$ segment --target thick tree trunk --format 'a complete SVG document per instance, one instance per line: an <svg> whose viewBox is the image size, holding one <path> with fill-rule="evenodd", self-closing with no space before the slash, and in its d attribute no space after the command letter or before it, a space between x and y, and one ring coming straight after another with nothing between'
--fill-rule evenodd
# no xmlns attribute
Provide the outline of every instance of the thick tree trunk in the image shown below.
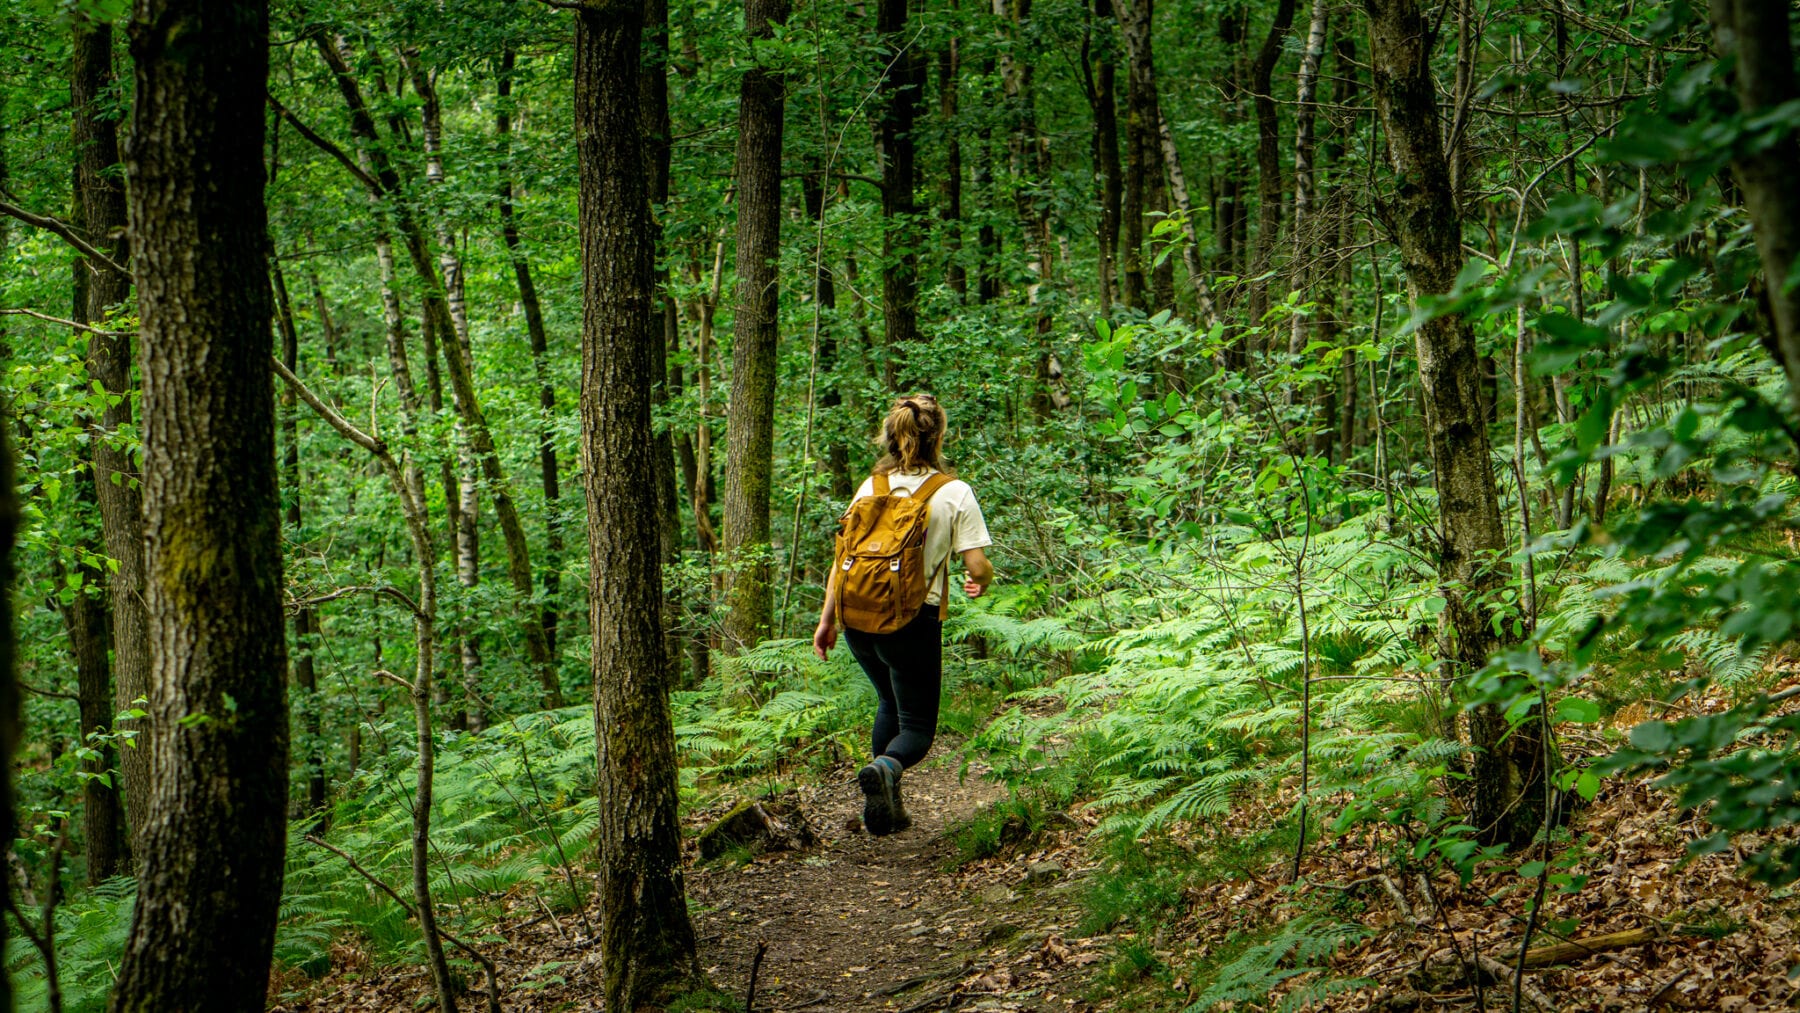
<svg viewBox="0 0 1800 1013"><path fill-rule="evenodd" d="M1470 322L1460 315L1441 314L1420 325L1415 338L1426 429L1434 468L1440 527L1439 578L1454 646L1446 660L1459 675L1478 671L1502 642L1489 604L1508 580L1506 541L1491 464L1480 360ZM1455 211L1430 68L1429 33L1416 0L1365 0L1371 23L1371 56L1375 98L1399 184L1389 210L1414 302L1449 292L1464 263L1460 223ZM1469 815L1484 842L1528 843L1542 823L1543 742L1533 721L1511 730L1498 704L1480 704L1470 713L1470 736L1475 750Z"/></svg>
<svg viewBox="0 0 1800 1013"><path fill-rule="evenodd" d="M1282 51L1282 42L1291 27L1296 7L1296 0L1277 0L1276 10L1261 47L1252 64L1249 85L1257 126L1258 224L1249 273L1254 279L1267 274L1271 268L1280 230L1284 189L1280 161L1279 129L1276 104L1272 93L1274 69ZM1251 282L1249 297L1249 317L1252 325L1259 325L1270 307L1268 278Z"/></svg>
<svg viewBox="0 0 1800 1013"><path fill-rule="evenodd" d="M1123 175L1120 161L1116 85L1118 34L1112 0L1094 0L1093 35L1093 56L1088 86L1088 95L1094 121L1092 156L1096 199L1098 203L1099 281L1099 310L1102 317L1110 316L1112 305L1117 296L1120 223L1123 197Z"/></svg>
<svg viewBox="0 0 1800 1013"><path fill-rule="evenodd" d="M583 269L582 438L584 485L589 515L589 569L598 762L601 947L604 1008L623 1011L661 1003L669 988L698 976L694 936L686 908L677 813L677 766L661 620L662 583L651 413L653 344L661 339L655 291L655 244L647 195L639 103L641 3L610 0L577 13L575 111L580 172L579 218ZM752 33L764 29L753 15Z"/></svg>
<svg viewBox="0 0 1800 1013"><path fill-rule="evenodd" d="M1800 140L1789 130L1773 142L1750 149L1732 159L1733 174L1743 192L1766 282L1766 290L1780 361L1788 377L1790 402L1800 410L1800 287L1790 284L1794 262L1800 255L1800 177L1794 170L1800 163ZM1791 5L1780 0L1711 0L1715 46L1722 56L1737 58L1732 76L1741 112L1750 117L1765 114L1800 97L1791 38Z"/></svg>
<svg viewBox="0 0 1800 1013"><path fill-rule="evenodd" d="M148 694L150 663L145 594L143 507L136 464L119 443L118 431L132 426L132 346L128 336L96 333L89 338L87 367L90 377L115 399L89 427L91 463L107 555L117 563L110 579L115 714L139 708ZM101 116L95 103L113 82L111 27L92 22L75 45L72 102L76 110L72 140L77 149L76 191L82 228L114 263L125 264L130 257L125 191L113 171L120 162L116 123ZM120 765L132 851L138 849L149 796L149 754L140 740L135 748L120 750ZM95 322L130 296L131 279L98 265L86 264L87 319ZM120 721L118 731L144 734L140 721Z"/></svg>
<svg viewBox="0 0 1800 1013"><path fill-rule="evenodd" d="M148 746L153 766L137 899L111 1007L112 1011L240 1011L264 1006L284 867L288 751L285 632L277 475L263 155L268 26L265 0L139 0L134 11L132 44L136 83L128 177L142 348L146 591L152 652Z"/></svg>
<svg viewBox="0 0 1800 1013"><path fill-rule="evenodd" d="M726 649L732 651L749 648L768 636L772 625L771 569L769 559L773 424L775 410L782 135L785 84L781 75L759 67L747 71L741 81L737 154L737 219L736 240L737 304L734 324L733 373L727 423L728 448L724 497L724 543L727 584ZM745 32L752 39L770 37L772 26L787 20L788 0L745 0Z"/></svg>
<svg viewBox="0 0 1800 1013"><path fill-rule="evenodd" d="M540 413L538 435L541 484L545 503L545 541L542 622L547 649L553 659L557 657L560 610L560 579L564 546L563 520L561 514L559 464L551 425L556 407L555 388L549 374L547 336L540 302L515 216L511 154L511 88L516 55L510 47L503 50L498 78L498 99L496 107L496 131L501 141L502 164L498 206L502 237L509 253L526 323L535 379L539 389Z"/></svg>
<svg viewBox="0 0 1800 1013"><path fill-rule="evenodd" d="M290 659L291 680L301 700L301 721L303 741L298 744L305 758L307 789L302 811L307 816L321 815L326 801L326 779L322 749L320 703L313 652L318 629L316 613L310 608L300 608L292 619L293 647ZM298 403L293 389L284 386L280 396L282 439L281 480L285 523L290 537L298 541L302 525L301 478L298 439ZM271 278L276 299L277 321L281 340L280 359L289 372L298 372L298 336L284 277L279 262L271 258Z"/></svg>
<svg viewBox="0 0 1800 1013"><path fill-rule="evenodd" d="M91 243L122 265L130 255L124 236L126 217L123 189L109 171L119 162L115 122L104 115L100 102L113 83L111 26L76 14L71 59L72 140L76 148L74 222ZM136 583L128 586L123 561L115 577L98 568L84 568L84 591L65 611L77 664L81 737L112 728L123 701L113 688L114 634L136 632L137 642L116 652L118 665L136 665L132 701L142 694L147 662L141 600L123 605L138 618L131 630L119 630L111 599L119 591L142 587L141 544L132 568ZM86 420L91 451L89 485L82 493L100 506L103 552L113 551L110 525L128 525L131 536L142 538L137 495L120 474L120 487L101 490L126 457L104 437L109 424L129 419L130 405L122 398L119 406ZM83 782L83 811L87 882L132 872L118 784L91 777ZM99 325L109 309L129 296L129 279L107 268L84 260L76 262L72 320ZM90 376L112 392L110 381L129 386L129 338L97 335L89 336ZM98 761L84 765L89 773L100 774L120 763L119 751L107 746ZM138 793L131 801L141 809L147 765L134 755L131 770ZM122 369L94 370L93 363L111 353L124 360Z"/></svg>
<svg viewBox="0 0 1800 1013"><path fill-rule="evenodd" d="M898 389L910 347L920 339L917 320L918 266L914 197L916 150L914 133L922 79L922 64L908 44L908 0L877 0L877 32L882 42L877 56L882 108L876 132L876 149L882 172L883 257L882 266L883 290L882 305L887 356L885 374L888 387Z"/></svg>

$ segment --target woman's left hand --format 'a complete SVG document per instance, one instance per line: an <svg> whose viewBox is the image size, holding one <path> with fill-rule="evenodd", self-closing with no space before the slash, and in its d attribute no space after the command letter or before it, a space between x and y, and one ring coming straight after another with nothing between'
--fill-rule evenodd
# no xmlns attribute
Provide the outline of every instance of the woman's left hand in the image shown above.
<svg viewBox="0 0 1800 1013"><path fill-rule="evenodd" d="M972 599L981 597L985 591L986 585L971 578L966 578L963 587L967 596Z"/></svg>

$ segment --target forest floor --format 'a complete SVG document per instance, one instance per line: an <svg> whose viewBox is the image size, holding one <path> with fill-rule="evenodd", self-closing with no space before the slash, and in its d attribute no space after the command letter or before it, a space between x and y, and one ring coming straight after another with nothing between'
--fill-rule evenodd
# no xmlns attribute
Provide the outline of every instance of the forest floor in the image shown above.
<svg viewBox="0 0 1800 1013"><path fill-rule="evenodd" d="M1089 969L1106 955L1107 937L1074 938L1082 873L1074 845L962 864L950 832L1004 794L975 764L961 777L959 755L941 745L932 758L907 773L902 783L913 827L884 838L861 829L861 799L852 764L782 793L781 806L802 811L817 841L803 850L731 855L688 867L687 882L702 969L735 1009L746 1009L752 968L761 948L754 1007L758 1013L885 1011L913 1013L942 1009L1089 1013L1098 1008L1079 998ZM488 953L498 966L507 1013L589 1013L600 1009L595 996L599 954L578 914L545 912L497 924ZM430 980L420 966L376 966L346 947L335 954L333 972L272 1006L273 1013L413 1010L429 997ZM692 831L720 815L733 798L687 816ZM462 1006L482 1010L481 995L468 994ZM590 906L586 924L595 924L599 913Z"/></svg>
<svg viewBox="0 0 1800 1013"><path fill-rule="evenodd" d="M1310 1009L1336 1012L1512 1009L1510 972L1534 884L1504 860L1466 882L1410 861L1410 848L1384 831L1353 832L1310 842L1298 886L1291 883L1291 840L1276 832L1295 808L1292 783L1243 800L1221 821L1182 827L1163 842L1101 853L1084 812L1049 813L1047 827L968 854L970 827L1004 818L1005 791L948 743L903 781L914 827L881 839L860 829L861 798L848 763L781 792L771 809L804 813L815 842L801 849L690 862L687 874L702 967L720 994L693 1010L744 1010L755 965L755 1011L934 1013L941 1011L1172 1011L1186 1009L1212 981L1262 974L1239 959L1298 925L1336 924L1351 930L1342 945L1293 975L1293 961L1270 962L1267 988L1246 993L1260 1010L1328 979L1342 984ZM1689 859L1685 848L1705 827L1644 780L1611 781L1579 817L1579 842L1562 848L1568 873L1589 878L1585 889L1548 895L1532 947L1635 930L1642 939L1526 974L1521 1010L1600 1013L1759 1012L1800 1009L1800 988L1788 973L1800 960L1800 896L1745 882L1733 851ZM555 915L523 895L483 944L498 965L508 1013L597 1013L598 951L589 942L597 911ZM325 979L287 982L278 1013L415 1009L430 991L421 967L377 965L345 945ZM704 827L739 799L764 797L753 780L687 817L690 832ZM1479 993L1460 967L1478 953L1491 959ZM462 1007L482 1010L483 998L472 992Z"/></svg>

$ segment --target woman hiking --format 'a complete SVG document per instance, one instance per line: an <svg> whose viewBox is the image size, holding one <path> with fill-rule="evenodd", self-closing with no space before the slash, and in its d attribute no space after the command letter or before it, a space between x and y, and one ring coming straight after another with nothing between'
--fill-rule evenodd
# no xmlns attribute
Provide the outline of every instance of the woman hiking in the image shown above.
<svg viewBox="0 0 1800 1013"><path fill-rule="evenodd" d="M814 639L815 653L823 660L835 644L840 620L850 649L879 694L871 745L872 760L857 773L865 798L863 825L873 835L886 835L911 826L899 792L901 772L925 759L935 736L941 688L942 623L947 607L950 556L960 556L965 575L963 589L970 598L980 597L994 577L983 548L992 544L980 508L968 484L957 479L940 456L948 418L932 394L918 394L897 399L883 422L877 445L883 454L841 518L836 557Z"/></svg>

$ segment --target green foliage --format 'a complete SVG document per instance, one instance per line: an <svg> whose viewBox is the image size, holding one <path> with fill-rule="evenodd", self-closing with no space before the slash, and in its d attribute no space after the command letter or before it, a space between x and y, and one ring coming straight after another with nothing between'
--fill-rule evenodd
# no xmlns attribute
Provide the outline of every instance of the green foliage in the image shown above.
<svg viewBox="0 0 1800 1013"><path fill-rule="evenodd" d="M1318 964L1344 946L1368 937L1371 932L1358 924L1332 922L1324 919L1303 917L1287 921L1272 938L1249 947L1237 958L1220 969L1214 981L1186 1008L1191 1013L1207 1013L1225 1002L1264 1003L1271 992L1290 979L1325 971ZM1281 1013L1292 1013L1333 995L1372 984L1367 978L1339 979L1325 978L1288 993L1273 1009Z"/></svg>
<svg viewBox="0 0 1800 1013"><path fill-rule="evenodd" d="M55 942L64 1010L68 1013L97 1013L106 1009L107 1000L128 935L136 887L135 880L118 876L74 895L57 908ZM46 1009L46 981L38 952L15 926L7 938L6 966L15 987L15 1001L20 1009Z"/></svg>

